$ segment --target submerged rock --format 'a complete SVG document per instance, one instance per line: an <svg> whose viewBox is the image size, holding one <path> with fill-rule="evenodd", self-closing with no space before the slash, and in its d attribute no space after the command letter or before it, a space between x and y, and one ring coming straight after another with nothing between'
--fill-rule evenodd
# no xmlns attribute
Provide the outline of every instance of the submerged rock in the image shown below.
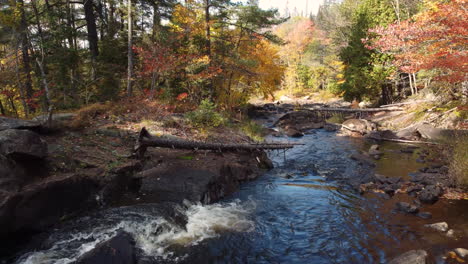
<svg viewBox="0 0 468 264"><path fill-rule="evenodd" d="M426 262L427 252L424 250L411 250L395 258L388 263L389 264L425 264Z"/></svg>
<svg viewBox="0 0 468 264"><path fill-rule="evenodd" d="M136 264L135 242L131 235L127 233L122 231L112 238L99 244L95 246L95 248L81 256L75 263L78 264Z"/></svg>
<svg viewBox="0 0 468 264"><path fill-rule="evenodd" d="M417 214L417 216L423 219L430 219L432 218L432 214L428 212L421 212Z"/></svg>
<svg viewBox="0 0 468 264"><path fill-rule="evenodd" d="M448 224L445 222L438 222L440 223L428 224L424 226L430 228L431 228L435 230L443 232L447 232L449 227L448 228Z"/></svg>
<svg viewBox="0 0 468 264"><path fill-rule="evenodd" d="M419 208L417 206L409 204L410 203L404 202L398 202L396 205L397 209L400 211L410 214L417 214L419 212Z"/></svg>
<svg viewBox="0 0 468 264"><path fill-rule="evenodd" d="M9 130L0 131L0 154L12 159L16 160L37 159L41 159L47 157L47 143L41 139L39 135L31 131L26 130L8 129Z"/></svg>

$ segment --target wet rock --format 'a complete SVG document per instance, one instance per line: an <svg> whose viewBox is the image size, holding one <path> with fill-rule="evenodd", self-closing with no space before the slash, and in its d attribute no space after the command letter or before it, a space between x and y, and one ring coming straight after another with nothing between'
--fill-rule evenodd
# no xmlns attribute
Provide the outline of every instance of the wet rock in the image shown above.
<svg viewBox="0 0 468 264"><path fill-rule="evenodd" d="M438 231L443 232L447 232L448 230L448 224L445 222L438 222L440 223L428 224L424 226L430 228L431 228Z"/></svg>
<svg viewBox="0 0 468 264"><path fill-rule="evenodd" d="M25 177L25 172L15 161L8 159L4 156L0 154L0 190L4 190L9 192L13 192L17 191L22 184Z"/></svg>
<svg viewBox="0 0 468 264"><path fill-rule="evenodd" d="M452 229L451 229L447 231L446 236L452 238L455 236L455 231Z"/></svg>
<svg viewBox="0 0 468 264"><path fill-rule="evenodd" d="M290 137L295 137L295 138L304 136L305 135L298 130L294 128L288 128L285 130L285 134Z"/></svg>
<svg viewBox="0 0 468 264"><path fill-rule="evenodd" d="M0 131L11 129L24 129L35 130L40 129L41 125L39 122L25 120L10 118L4 117L0 117Z"/></svg>
<svg viewBox="0 0 468 264"><path fill-rule="evenodd" d="M428 186L421 191L418 196L419 200L424 203L432 204L438 201L440 195L441 196L443 193L443 189L439 186L433 185L429 185L431 186Z"/></svg>
<svg viewBox="0 0 468 264"><path fill-rule="evenodd" d="M407 192L408 194L413 196L417 194L416 193L421 191L423 188L423 186L418 184L419 185L414 185L407 188Z"/></svg>
<svg viewBox="0 0 468 264"><path fill-rule="evenodd" d="M358 162L359 164L368 166L375 167L375 164L373 160L369 157L365 155L361 154L355 154L357 153L350 155L350 158Z"/></svg>
<svg viewBox="0 0 468 264"><path fill-rule="evenodd" d="M364 119L350 119L343 122L342 126L350 129L354 132L358 132L362 134L366 134L372 131L377 130L377 128L376 124Z"/></svg>
<svg viewBox="0 0 468 264"><path fill-rule="evenodd" d="M52 180L36 185L30 185L27 190L8 195L0 205L0 239L4 238L19 232L23 233L43 231L47 228L59 222L63 217L81 210L88 209L96 205L96 196L98 188L97 182L91 178L72 175L70 176Z"/></svg>
<svg viewBox="0 0 468 264"><path fill-rule="evenodd" d="M405 213L412 214L417 214L419 212L419 208L417 206L409 204L410 203L404 202L398 202L396 205L397 210L398 210Z"/></svg>
<svg viewBox="0 0 468 264"><path fill-rule="evenodd" d="M423 219L430 219L432 218L432 214L428 212L421 212L417 214L417 216Z"/></svg>
<svg viewBox="0 0 468 264"><path fill-rule="evenodd" d="M341 129L341 125L340 124L330 123L326 122L324 125L324 129L329 132L333 132L338 130Z"/></svg>
<svg viewBox="0 0 468 264"><path fill-rule="evenodd" d="M424 159L418 158L417 157L416 162L421 163L426 163L426 161Z"/></svg>
<svg viewBox="0 0 468 264"><path fill-rule="evenodd" d="M392 197L395 193L400 187L400 185L398 184L387 184L383 189L383 190L385 193L391 195Z"/></svg>
<svg viewBox="0 0 468 264"><path fill-rule="evenodd" d="M415 152L415 150L419 148L419 147L410 146L402 149L400 149L400 152L404 153L408 153L411 154Z"/></svg>
<svg viewBox="0 0 468 264"><path fill-rule="evenodd" d="M119 232L116 236L95 246L95 248L81 256L75 263L80 264L135 264L136 262L135 242L131 235L125 232Z"/></svg>
<svg viewBox="0 0 468 264"><path fill-rule="evenodd" d="M388 263L389 264L425 264L426 262L427 252L423 250L411 250L395 258Z"/></svg>
<svg viewBox="0 0 468 264"><path fill-rule="evenodd" d="M297 127L298 130L305 129L320 128L324 126L324 118L313 111L295 111L286 114L281 117L276 121L274 125L282 128L291 127Z"/></svg>
<svg viewBox="0 0 468 264"><path fill-rule="evenodd" d="M454 251L459 257L464 258L468 257L468 249L462 248L456 248Z"/></svg>
<svg viewBox="0 0 468 264"><path fill-rule="evenodd" d="M379 156L383 154L380 150L379 152L379 145L372 145L369 150L368 153L371 156Z"/></svg>
<svg viewBox="0 0 468 264"><path fill-rule="evenodd" d="M297 123L296 128L301 131L305 131L313 129L319 129L324 127L325 123L323 122L306 122L308 123L298 124Z"/></svg>
<svg viewBox="0 0 468 264"><path fill-rule="evenodd" d="M39 159L44 159L47 155L47 143L41 139L39 135L31 131L26 130L8 129L9 130L0 131L0 154L12 159L16 160Z"/></svg>
<svg viewBox="0 0 468 264"><path fill-rule="evenodd" d="M389 130L384 130L382 131L372 131L367 134L366 137L372 139L376 140L389 139L396 139L398 138L393 131Z"/></svg>
<svg viewBox="0 0 468 264"><path fill-rule="evenodd" d="M444 179L445 178L444 176L439 174L423 173L416 173L411 175L412 177L411 181L417 183L424 185L435 185L440 179Z"/></svg>

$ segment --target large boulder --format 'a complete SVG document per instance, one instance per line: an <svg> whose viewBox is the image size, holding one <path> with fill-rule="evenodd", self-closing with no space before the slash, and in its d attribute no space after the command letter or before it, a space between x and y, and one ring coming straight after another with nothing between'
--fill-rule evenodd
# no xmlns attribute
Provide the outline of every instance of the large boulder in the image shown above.
<svg viewBox="0 0 468 264"><path fill-rule="evenodd" d="M325 124L324 117L319 115L313 111L297 111L293 112L290 112L284 115L276 121L275 125L282 128L290 127L294 127L298 130L303 131L314 129L323 128Z"/></svg>
<svg viewBox="0 0 468 264"><path fill-rule="evenodd" d="M370 121L363 119L350 119L343 122L342 127L353 132L357 132L361 134L367 134L373 131L377 130L377 128L376 124Z"/></svg>
<svg viewBox="0 0 468 264"><path fill-rule="evenodd" d="M13 236L17 233L23 233L44 231L49 227L57 223L64 217L72 213L92 207L96 206L96 196L98 188L98 183L94 180L88 177L84 177L73 175L68 176L51 180L35 185L30 185L23 191L8 195L0 204L0 240L6 241L6 237Z"/></svg>
<svg viewBox="0 0 468 264"><path fill-rule="evenodd" d="M47 155L47 143L41 139L39 135L33 132L28 130L8 129L9 130L0 131L0 154L12 159L16 160L39 159L44 159Z"/></svg>
<svg viewBox="0 0 468 264"><path fill-rule="evenodd" d="M390 264L425 264L426 262L427 252L423 250L411 250L395 258L389 262L387 263Z"/></svg>
<svg viewBox="0 0 468 264"><path fill-rule="evenodd" d="M78 264L135 264L136 262L135 242L131 235L125 232L121 231L116 235L112 238L106 241L102 242L95 246L95 248L81 256L75 263Z"/></svg>
<svg viewBox="0 0 468 264"><path fill-rule="evenodd" d="M152 168L138 173L136 177L140 178L141 182L140 189L141 199L146 202L171 202L180 203L185 200L196 202L202 202L207 204L218 200L226 196L235 192L239 187L240 183L256 178L258 174L250 164L243 164L235 162L227 162L214 169L209 169L193 168L184 165L176 166L172 166L166 169L162 170L158 167ZM258 164L258 166L268 166L266 165ZM258 162L261 163L260 157Z"/></svg>
<svg viewBox="0 0 468 264"><path fill-rule="evenodd" d="M20 166L19 167L15 161L11 160L0 154L0 190L8 191L9 192L14 192L18 190L23 181L25 174L25 172Z"/></svg>
<svg viewBox="0 0 468 264"><path fill-rule="evenodd" d="M38 123L40 122L17 119L5 117L0 117L0 131L11 129L26 129L33 130L40 129L42 124Z"/></svg>

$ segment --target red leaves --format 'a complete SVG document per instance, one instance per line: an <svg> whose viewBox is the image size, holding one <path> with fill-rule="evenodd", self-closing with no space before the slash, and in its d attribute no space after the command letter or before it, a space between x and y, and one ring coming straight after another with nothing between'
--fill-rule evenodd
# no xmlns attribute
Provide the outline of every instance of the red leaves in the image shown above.
<svg viewBox="0 0 468 264"><path fill-rule="evenodd" d="M364 40L368 47L395 55L395 64L402 70L406 72L415 72L424 69L440 69L443 73L440 79L451 82L457 82L464 81L468 73L468 56L467 52L468 40L468 4L467 0L450 0L449 2L443 3L438 3L431 7L426 11L419 14L411 20L403 21L399 24L395 23L385 28L381 27L374 28L369 32L378 34L380 37L372 43L368 40Z"/></svg>
<svg viewBox="0 0 468 264"><path fill-rule="evenodd" d="M176 97L177 102L178 101L181 101L188 97L188 93L182 93L180 94Z"/></svg>

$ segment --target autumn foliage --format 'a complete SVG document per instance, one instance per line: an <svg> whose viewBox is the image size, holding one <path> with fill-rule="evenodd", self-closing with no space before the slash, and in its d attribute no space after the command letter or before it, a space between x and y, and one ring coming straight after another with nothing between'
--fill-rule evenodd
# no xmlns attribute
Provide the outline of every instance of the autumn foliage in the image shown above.
<svg viewBox="0 0 468 264"><path fill-rule="evenodd" d="M468 0L451 0L447 1L430 3L426 5L426 11L419 13L411 19L397 23L392 24L387 27L378 27L370 31L381 36L371 43L368 43L368 47L393 54L395 65L404 72L413 73L422 70L438 69L440 72L438 79L454 83L465 81L467 77L468 69Z"/></svg>

